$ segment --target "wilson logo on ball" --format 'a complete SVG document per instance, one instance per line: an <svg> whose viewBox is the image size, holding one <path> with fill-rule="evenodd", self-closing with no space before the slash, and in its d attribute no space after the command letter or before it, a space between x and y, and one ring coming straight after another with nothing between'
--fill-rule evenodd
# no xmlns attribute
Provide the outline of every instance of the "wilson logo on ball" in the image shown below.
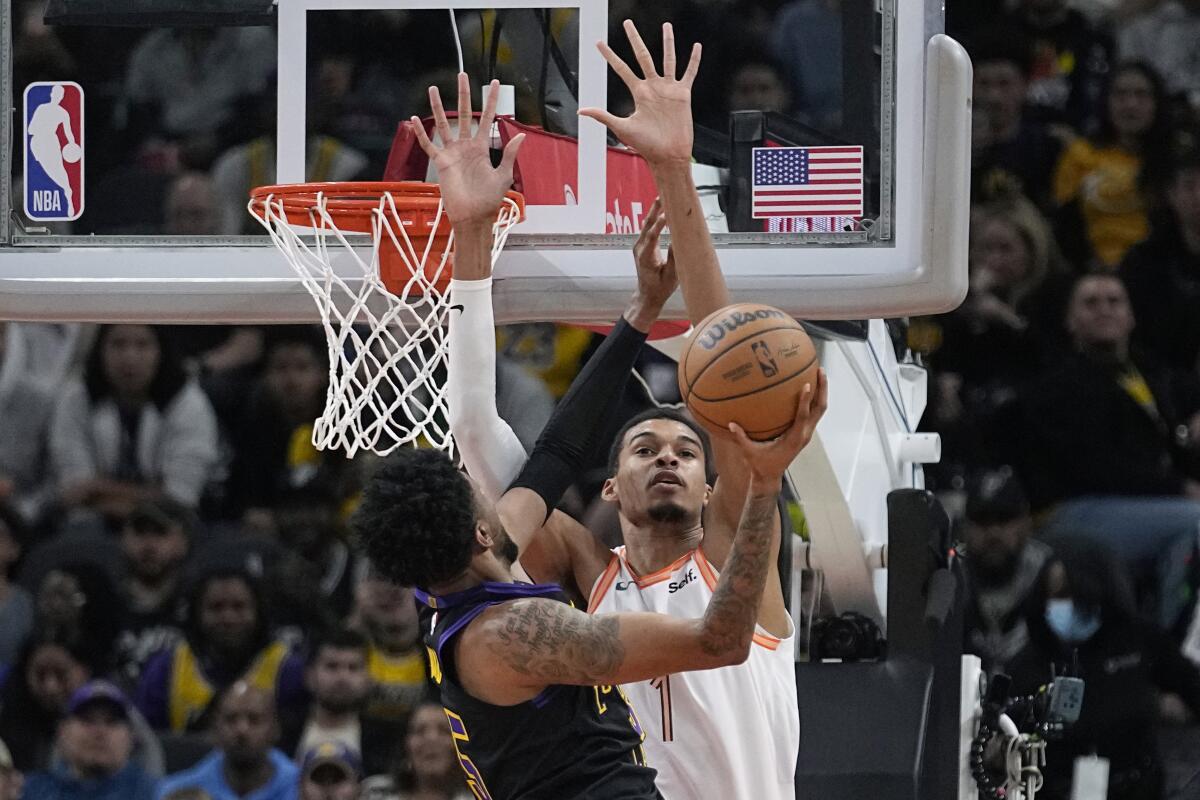
<svg viewBox="0 0 1200 800"><path fill-rule="evenodd" d="M726 333L732 333L741 327L754 321L772 318L791 319L780 310L763 308L750 312L734 312L725 318L708 327L698 340L698 344L705 350L711 350L725 337Z"/></svg>

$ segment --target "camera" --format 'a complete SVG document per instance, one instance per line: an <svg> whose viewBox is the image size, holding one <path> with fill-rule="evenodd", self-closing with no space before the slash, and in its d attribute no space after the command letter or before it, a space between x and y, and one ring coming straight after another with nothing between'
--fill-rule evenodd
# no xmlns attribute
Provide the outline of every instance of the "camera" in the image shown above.
<svg viewBox="0 0 1200 800"><path fill-rule="evenodd" d="M870 618L855 612L845 612L839 616L822 618L813 622L811 632L811 656L814 661L836 659L847 661L873 660L882 657L884 652L884 639L878 626Z"/></svg>

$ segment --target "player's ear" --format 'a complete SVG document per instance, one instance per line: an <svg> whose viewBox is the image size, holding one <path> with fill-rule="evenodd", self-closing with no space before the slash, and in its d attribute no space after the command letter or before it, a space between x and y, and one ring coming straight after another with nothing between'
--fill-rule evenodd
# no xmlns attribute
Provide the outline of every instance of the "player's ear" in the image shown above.
<svg viewBox="0 0 1200 800"><path fill-rule="evenodd" d="M707 506L711 498L712 493L713 489L712 485L706 483L705 487L705 491L703 501L703 506Z"/></svg>
<svg viewBox="0 0 1200 800"><path fill-rule="evenodd" d="M481 520L476 522L474 539L477 546L484 550L490 550L494 543L493 535L485 521Z"/></svg>
<svg viewBox="0 0 1200 800"><path fill-rule="evenodd" d="M604 501L612 503L619 503L619 496L617 488L617 483L615 478L610 477L604 481L601 491L601 497Z"/></svg>

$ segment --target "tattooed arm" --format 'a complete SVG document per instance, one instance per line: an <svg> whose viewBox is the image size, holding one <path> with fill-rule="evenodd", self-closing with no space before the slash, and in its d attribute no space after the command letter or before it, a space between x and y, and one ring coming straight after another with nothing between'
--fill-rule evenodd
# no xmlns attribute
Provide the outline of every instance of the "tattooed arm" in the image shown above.
<svg viewBox="0 0 1200 800"><path fill-rule="evenodd" d="M781 475L811 435L808 429L814 403L811 386L802 393L791 430L770 443L752 443L736 425L731 430L754 466L748 492L733 546L704 617L690 620L652 613L589 615L566 604L544 599L524 599L498 605L482 613L457 639L455 654L458 676L464 688L476 698L497 705L514 705L532 698L549 684L604 685L639 681L674 672L716 668L741 663L748 657L773 551L772 543Z"/></svg>

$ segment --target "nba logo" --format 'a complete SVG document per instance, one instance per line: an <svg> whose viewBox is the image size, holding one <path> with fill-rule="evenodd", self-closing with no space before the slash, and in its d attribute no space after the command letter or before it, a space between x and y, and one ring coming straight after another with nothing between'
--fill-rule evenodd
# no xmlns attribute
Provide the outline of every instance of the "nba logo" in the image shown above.
<svg viewBox="0 0 1200 800"><path fill-rule="evenodd" d="M762 341L756 341L751 344L751 348L757 359L758 365L764 376L768 378L775 377L778 373L778 369L777 364L769 349L768 345Z"/></svg>
<svg viewBox="0 0 1200 800"><path fill-rule="evenodd" d="M82 213L84 205L83 188L83 127L84 101L83 90L76 82L35 82L26 88L24 98L25 142L24 210L27 217L35 221L68 221L77 219Z"/></svg>

